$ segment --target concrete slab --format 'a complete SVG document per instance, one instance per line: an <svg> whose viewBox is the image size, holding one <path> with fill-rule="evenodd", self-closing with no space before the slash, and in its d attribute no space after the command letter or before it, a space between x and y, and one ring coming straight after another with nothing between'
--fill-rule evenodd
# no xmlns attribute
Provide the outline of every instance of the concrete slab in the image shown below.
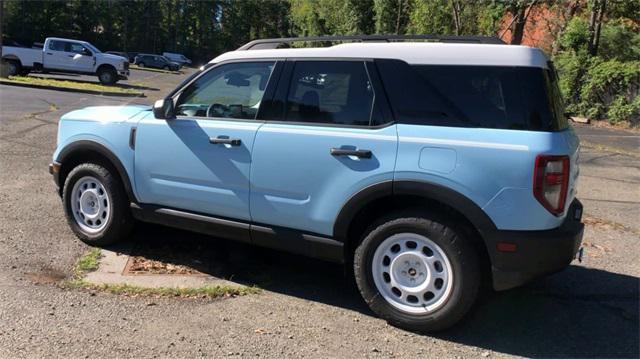
<svg viewBox="0 0 640 359"><path fill-rule="evenodd" d="M124 284L147 288L199 288L207 286L232 286L243 287L243 285L233 282L205 274L190 275L158 274L126 274L125 269L129 260L130 256L123 253L130 253L132 248L114 250L102 249L102 256L99 262L99 267L96 271L86 274L84 279L88 282L94 284Z"/></svg>

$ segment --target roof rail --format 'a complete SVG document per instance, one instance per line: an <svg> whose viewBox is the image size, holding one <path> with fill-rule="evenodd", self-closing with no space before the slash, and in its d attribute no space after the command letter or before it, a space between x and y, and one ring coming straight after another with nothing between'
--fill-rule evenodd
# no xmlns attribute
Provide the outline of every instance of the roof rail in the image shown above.
<svg viewBox="0 0 640 359"><path fill-rule="evenodd" d="M344 36L323 36L301 37L283 38L261 39L251 41L237 49L240 50L273 49L284 47L290 47L289 44L296 42L334 42L341 41L364 42L398 42L416 40L423 40L437 42L462 43L493 44L505 44L502 40L496 37L484 36L464 36L442 35L348 35Z"/></svg>

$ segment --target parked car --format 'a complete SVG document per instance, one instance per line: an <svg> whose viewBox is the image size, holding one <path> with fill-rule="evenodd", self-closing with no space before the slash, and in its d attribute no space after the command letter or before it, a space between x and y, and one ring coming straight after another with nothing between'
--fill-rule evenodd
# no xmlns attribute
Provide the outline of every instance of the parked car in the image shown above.
<svg viewBox="0 0 640 359"><path fill-rule="evenodd" d="M15 75L20 74L24 75L33 70L38 71L49 71L69 73L95 74L102 84L112 85L121 79L126 80L129 75L129 61L119 56L103 53L90 43L83 41L51 37L46 39L42 49L7 46L2 46L2 61L9 65L9 75Z"/></svg>
<svg viewBox="0 0 640 359"><path fill-rule="evenodd" d="M391 43L363 41L382 37L360 37L363 43L348 43L322 48L275 49L283 39L259 40L217 57L151 108L142 106L90 107L65 114L59 122L57 147L50 166L71 229L83 242L101 247L127 238L136 219L352 265L359 291L372 310L393 325L412 330L438 331L457 323L475 302L480 284L486 278L496 290L505 290L567 267L579 251L583 234L582 205L576 197L579 140L565 117L554 66L541 50L524 46L507 46L493 38L444 37L438 42L410 42L414 37L394 37Z"/></svg>
<svg viewBox="0 0 640 359"><path fill-rule="evenodd" d="M147 67L163 69L169 71L178 71L180 68L180 64L171 61L164 56L149 54L138 54L135 59L135 64L140 67Z"/></svg>
<svg viewBox="0 0 640 359"><path fill-rule="evenodd" d="M182 66L184 66L191 65L192 63L193 62L182 54L176 53L164 52L163 55L171 61L178 63Z"/></svg>

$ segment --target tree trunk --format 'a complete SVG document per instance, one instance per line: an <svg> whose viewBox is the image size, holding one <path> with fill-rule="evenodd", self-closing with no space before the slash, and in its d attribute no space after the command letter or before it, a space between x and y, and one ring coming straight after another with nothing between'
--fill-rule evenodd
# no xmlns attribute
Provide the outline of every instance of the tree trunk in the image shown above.
<svg viewBox="0 0 640 359"><path fill-rule="evenodd" d="M606 0L595 0L590 16L589 27L589 37L588 51L591 56L596 56L598 48L602 22L606 4Z"/></svg>
<svg viewBox="0 0 640 359"><path fill-rule="evenodd" d="M512 13L514 17L513 26L512 37L510 43L518 45L521 44L524 35L524 31L527 19L530 13L531 9L535 4L537 0L532 0L529 6L525 6L526 2L520 2L515 6L517 6L516 10Z"/></svg>
<svg viewBox="0 0 640 359"><path fill-rule="evenodd" d="M403 0L398 0L397 19L395 32L397 36L398 35L400 34L400 29L401 19L403 4Z"/></svg>
<svg viewBox="0 0 640 359"><path fill-rule="evenodd" d="M453 15L454 21L455 31L455 35L458 36L461 34L461 20L460 18L462 10L461 4L459 0L452 0Z"/></svg>

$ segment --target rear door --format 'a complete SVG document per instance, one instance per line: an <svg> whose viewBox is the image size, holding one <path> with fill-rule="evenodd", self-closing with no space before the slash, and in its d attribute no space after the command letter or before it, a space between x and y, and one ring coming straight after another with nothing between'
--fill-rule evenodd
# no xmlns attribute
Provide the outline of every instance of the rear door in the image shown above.
<svg viewBox="0 0 640 359"><path fill-rule="evenodd" d="M264 112L265 123L258 131L254 145L251 175L251 214L254 222L295 229L330 236L333 232L333 224L341 208L351 196L369 185L392 180L397 148L396 127L392 122L371 63L361 60L339 60L331 61L298 60L287 62L284 74L280 79L274 102Z"/></svg>
<svg viewBox="0 0 640 359"><path fill-rule="evenodd" d="M48 69L53 69L66 70L67 68L66 66L70 59L68 56L72 54L66 50L70 46L69 42L60 40L50 40L44 52L43 62L43 66Z"/></svg>

